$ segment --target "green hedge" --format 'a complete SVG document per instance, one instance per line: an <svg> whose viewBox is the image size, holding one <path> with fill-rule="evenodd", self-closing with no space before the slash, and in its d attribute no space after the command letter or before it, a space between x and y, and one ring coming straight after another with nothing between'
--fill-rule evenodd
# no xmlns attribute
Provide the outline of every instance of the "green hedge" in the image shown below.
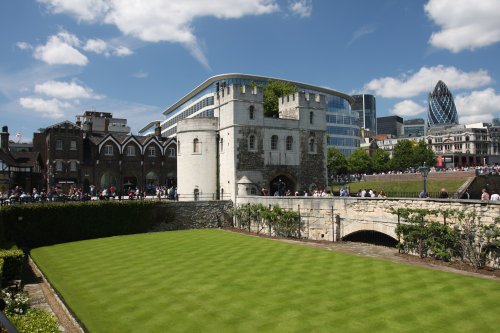
<svg viewBox="0 0 500 333"><path fill-rule="evenodd" d="M153 201L125 201L113 202L96 202L36 204L7 206L0 209L0 223L3 227L5 240L15 242L19 248L32 248L60 243L119 235L147 232L164 217L160 216L161 208L161 203Z"/></svg>
<svg viewBox="0 0 500 333"><path fill-rule="evenodd" d="M1 284L4 285L9 282L13 280L21 280L22 269L24 261L24 254L22 250L17 249L15 250L0 250L0 263L2 263L0 271Z"/></svg>

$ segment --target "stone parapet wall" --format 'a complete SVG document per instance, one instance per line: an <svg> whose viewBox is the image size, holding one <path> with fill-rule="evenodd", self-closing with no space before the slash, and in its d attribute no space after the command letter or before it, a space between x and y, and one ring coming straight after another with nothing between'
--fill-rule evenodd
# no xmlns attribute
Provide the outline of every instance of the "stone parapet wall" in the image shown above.
<svg viewBox="0 0 500 333"><path fill-rule="evenodd" d="M422 180L422 177L420 173L404 173L402 174L396 174L374 175L366 175L365 178L366 181L397 181L412 180L416 179L418 180ZM464 182L467 178L476 176L475 169L470 171L443 172L430 172L427 178L428 180L437 179L464 179Z"/></svg>
<svg viewBox="0 0 500 333"><path fill-rule="evenodd" d="M368 198L334 197L318 198L314 197L237 197L236 206L261 203L267 206L276 204L283 208L298 211L301 216L302 226L301 237L316 240L326 240L335 241L355 232L365 230L371 230L380 232L397 239L395 231L398 221L398 216L391 213L392 209L404 208L415 209L427 209L438 210L455 209L469 213L474 213L480 217L481 223L490 224L500 215L500 203L471 200L425 199ZM444 222L444 217L436 216L437 221ZM449 219L448 223L453 223Z"/></svg>
<svg viewBox="0 0 500 333"><path fill-rule="evenodd" d="M232 227L232 215L231 210L233 206L232 201L187 201L185 202L169 202L161 206L159 214L162 216L161 220L152 231L167 231L189 229L198 229L211 228L228 227Z"/></svg>

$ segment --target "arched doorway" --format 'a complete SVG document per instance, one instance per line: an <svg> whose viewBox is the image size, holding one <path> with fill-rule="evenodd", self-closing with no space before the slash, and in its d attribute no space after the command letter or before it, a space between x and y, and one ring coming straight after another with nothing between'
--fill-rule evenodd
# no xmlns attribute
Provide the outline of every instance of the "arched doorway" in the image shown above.
<svg viewBox="0 0 500 333"><path fill-rule="evenodd" d="M116 188L118 184L116 177L108 171L105 171L101 176L99 185L101 190L104 189L110 189L108 188L112 185Z"/></svg>
<svg viewBox="0 0 500 333"><path fill-rule="evenodd" d="M123 193L125 194L127 194L132 190L136 191L135 190L136 186L137 188L137 177L133 176L124 176L123 179Z"/></svg>
<svg viewBox="0 0 500 333"><path fill-rule="evenodd" d="M279 175L277 176L271 180L270 185L270 191L269 195L273 196L275 195L279 195L284 196L288 192L292 193L292 196L295 192L296 188L296 182L289 177L284 175Z"/></svg>

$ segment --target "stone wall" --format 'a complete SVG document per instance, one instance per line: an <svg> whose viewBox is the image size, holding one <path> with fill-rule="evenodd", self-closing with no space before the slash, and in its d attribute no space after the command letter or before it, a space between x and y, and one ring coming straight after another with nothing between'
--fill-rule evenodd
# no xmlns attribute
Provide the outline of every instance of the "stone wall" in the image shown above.
<svg viewBox="0 0 500 333"><path fill-rule="evenodd" d="M396 239L395 229L398 223L398 216L391 213L391 209L406 208L414 209L418 208L439 210L452 209L463 210L469 213L475 212L479 216L482 223L491 224L500 214L500 203L471 200L427 199L362 198L340 197L327 197L323 198L311 197L262 197L253 196L249 197L237 197L236 206L261 203L267 206L276 204L283 208L298 211L301 216L302 225L301 236L307 239L336 241L354 232L366 230L378 231ZM441 222L445 220L441 215L435 218Z"/></svg>
<svg viewBox="0 0 500 333"><path fill-rule="evenodd" d="M187 201L183 202L169 202L161 206L161 210L159 214L162 216L161 221L152 231L167 231L189 229L198 229L211 228L228 227L232 227L232 215L231 210L233 206L232 201Z"/></svg>

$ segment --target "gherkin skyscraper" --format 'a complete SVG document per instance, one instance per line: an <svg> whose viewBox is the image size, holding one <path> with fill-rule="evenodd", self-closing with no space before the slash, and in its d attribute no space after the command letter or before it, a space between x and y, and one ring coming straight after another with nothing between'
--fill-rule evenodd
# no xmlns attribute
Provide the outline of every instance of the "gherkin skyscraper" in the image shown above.
<svg viewBox="0 0 500 333"><path fill-rule="evenodd" d="M455 105L453 100L453 96L444 82L440 80L436 85L432 93L430 92L428 101L429 105L428 114L428 119L427 123L429 127L450 124L458 124L458 116Z"/></svg>

